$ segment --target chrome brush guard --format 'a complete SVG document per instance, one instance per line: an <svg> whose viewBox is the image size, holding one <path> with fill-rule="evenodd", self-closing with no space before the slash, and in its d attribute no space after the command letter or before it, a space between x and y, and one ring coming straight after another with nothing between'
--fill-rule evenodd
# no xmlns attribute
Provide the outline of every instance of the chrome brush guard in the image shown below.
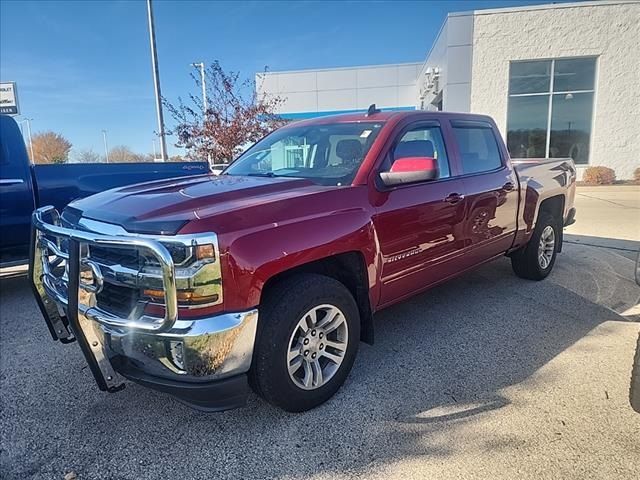
<svg viewBox="0 0 640 480"><path fill-rule="evenodd" d="M114 370L105 354L104 335L94 322L115 329L131 329L143 332L163 332L172 328L178 317L178 308L174 262L168 249L158 241L133 235L121 236L106 235L63 227L60 223L60 216L53 206L38 208L33 214L30 265L30 279L36 298L53 338L65 343L77 340L101 390L116 391L124 386L122 379ZM99 266L88 257L88 247L93 245L118 249L135 247L152 256L159 263L165 302L164 317L122 318L100 309L96 305L95 295L102 289L104 280Z"/></svg>

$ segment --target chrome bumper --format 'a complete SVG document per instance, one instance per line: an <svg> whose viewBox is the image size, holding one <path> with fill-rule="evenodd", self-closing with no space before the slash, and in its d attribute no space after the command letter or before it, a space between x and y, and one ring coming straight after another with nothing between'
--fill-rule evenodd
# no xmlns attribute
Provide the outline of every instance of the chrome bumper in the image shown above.
<svg viewBox="0 0 640 480"><path fill-rule="evenodd" d="M257 327L257 309L190 320L179 319L178 312L175 265L167 248L156 239L132 234L111 235L62 227L58 212L52 207L42 207L33 213L30 264L30 278L33 291L53 338L64 343L77 341L101 390L116 391L124 387L124 379L118 373L119 365L129 364L151 376L187 382L209 382L247 372L250 366ZM87 247L92 245L113 248L138 248L154 258L160 266L159 277L165 297L165 316L161 318L147 316L123 318L98 308L96 302L96 294L102 287L105 280L99 265L95 264L87 254ZM188 238L196 246L203 236L193 236ZM211 242L211 235L206 235L206 240Z"/></svg>
<svg viewBox="0 0 640 480"><path fill-rule="evenodd" d="M124 357L146 373L153 376L186 381L212 381L247 372L250 367L257 325L258 312L254 309L246 312L222 314L202 319L185 321L178 320L169 331L158 333L147 333L102 326L103 341L111 355Z"/></svg>

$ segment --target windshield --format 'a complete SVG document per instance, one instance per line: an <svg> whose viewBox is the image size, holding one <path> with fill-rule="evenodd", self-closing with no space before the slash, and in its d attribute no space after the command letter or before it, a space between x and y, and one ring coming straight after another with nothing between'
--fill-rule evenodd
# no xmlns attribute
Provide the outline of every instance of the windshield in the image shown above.
<svg viewBox="0 0 640 480"><path fill-rule="evenodd" d="M225 174L234 175L293 177L309 179L320 185L343 185L350 184L363 160L382 127L382 123L340 123L284 128L276 131L254 145L225 170Z"/></svg>

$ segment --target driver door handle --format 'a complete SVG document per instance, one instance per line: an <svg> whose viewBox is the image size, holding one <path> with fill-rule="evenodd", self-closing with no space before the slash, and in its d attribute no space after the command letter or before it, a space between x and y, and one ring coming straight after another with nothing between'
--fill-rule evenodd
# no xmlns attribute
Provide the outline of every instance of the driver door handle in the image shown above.
<svg viewBox="0 0 640 480"><path fill-rule="evenodd" d="M460 202L465 199L464 195L456 193L452 193L445 197L444 201L451 204L456 204Z"/></svg>

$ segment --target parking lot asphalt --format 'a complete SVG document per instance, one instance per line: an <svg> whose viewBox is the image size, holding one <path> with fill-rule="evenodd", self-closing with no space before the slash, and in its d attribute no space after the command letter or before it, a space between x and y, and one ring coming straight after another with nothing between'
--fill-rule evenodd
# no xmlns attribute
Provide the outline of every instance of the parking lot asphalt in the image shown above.
<svg viewBox="0 0 640 480"><path fill-rule="evenodd" d="M631 479L640 471L640 417L628 405L629 375L640 319L629 313L638 302L640 290L633 281L633 256L622 250L567 243L550 277L540 283L523 280L514 276L507 259L499 260L376 315L376 345L362 345L354 369L337 396L317 409L299 415L282 412L252 396L246 408L210 415L194 411L165 395L131 384L117 395L99 392L77 346L52 342L23 276L0 279L0 477L4 479L62 479L67 472L75 472L80 479L154 479L158 478L219 479L337 479L584 478Z"/></svg>

